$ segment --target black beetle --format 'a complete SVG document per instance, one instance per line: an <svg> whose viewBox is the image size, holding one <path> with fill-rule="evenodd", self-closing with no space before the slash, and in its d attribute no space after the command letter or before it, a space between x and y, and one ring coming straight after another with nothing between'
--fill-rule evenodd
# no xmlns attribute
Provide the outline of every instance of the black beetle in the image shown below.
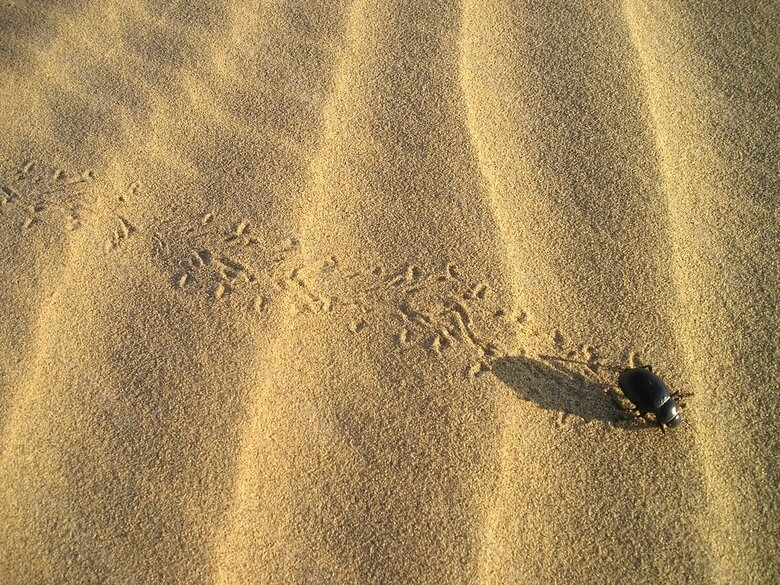
<svg viewBox="0 0 780 585"><path fill-rule="evenodd" d="M648 365L623 370L618 379L619 386L623 393L635 406L634 410L642 416L649 412L653 412L660 428L664 431L664 426L677 427L682 420L680 409L674 398L680 394L676 393L672 394L662 380L652 372L652 366Z"/></svg>

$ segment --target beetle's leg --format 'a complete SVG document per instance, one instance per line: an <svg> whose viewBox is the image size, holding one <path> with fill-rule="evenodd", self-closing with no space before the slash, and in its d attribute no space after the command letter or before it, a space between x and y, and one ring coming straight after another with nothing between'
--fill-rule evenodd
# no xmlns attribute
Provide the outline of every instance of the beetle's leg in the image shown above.
<svg viewBox="0 0 780 585"><path fill-rule="evenodd" d="M671 398L683 398L696 395L693 392L689 392L685 393L678 391L676 391L671 394L670 395Z"/></svg>
<svg viewBox="0 0 780 585"><path fill-rule="evenodd" d="M613 392L608 392L613 402L620 411L624 413L630 414L630 419L643 417L642 416L646 413L642 413L637 407L628 407L624 401L620 397L617 393Z"/></svg>
<svg viewBox="0 0 780 585"><path fill-rule="evenodd" d="M642 413L638 408L624 408L623 410L626 415L628 420L643 419L646 413Z"/></svg>
<svg viewBox="0 0 780 585"><path fill-rule="evenodd" d="M620 419L611 423L617 428L622 428L635 430L648 428L650 425L648 420L642 416L637 414L630 414L625 410L624 410Z"/></svg>
<svg viewBox="0 0 780 585"><path fill-rule="evenodd" d="M678 402L680 407L685 407L686 405L684 399L687 397L694 396L694 393L685 393L676 391L669 395L671 399L675 399Z"/></svg>

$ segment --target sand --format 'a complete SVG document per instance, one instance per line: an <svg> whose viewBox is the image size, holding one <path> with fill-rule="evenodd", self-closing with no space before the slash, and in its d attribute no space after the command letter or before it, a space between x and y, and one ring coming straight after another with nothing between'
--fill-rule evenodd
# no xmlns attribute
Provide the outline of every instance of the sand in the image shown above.
<svg viewBox="0 0 780 585"><path fill-rule="evenodd" d="M0 579L1 583L780 583L780 410L778 369L780 9L772 2L715 5L653 2L391 1L14 2L0 6L0 307ZM664 434L647 419L629 420L616 385L617 369L648 363L684 400L685 424Z"/></svg>

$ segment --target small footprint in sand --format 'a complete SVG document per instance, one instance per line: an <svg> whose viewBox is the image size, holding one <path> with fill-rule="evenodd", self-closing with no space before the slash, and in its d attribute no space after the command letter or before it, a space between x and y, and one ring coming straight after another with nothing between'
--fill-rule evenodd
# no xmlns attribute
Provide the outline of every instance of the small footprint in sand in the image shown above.
<svg viewBox="0 0 780 585"><path fill-rule="evenodd" d="M467 370L467 378L474 379L480 377L487 373L491 371L490 365L483 361L478 361L478 362L471 364Z"/></svg>
<svg viewBox="0 0 780 585"><path fill-rule="evenodd" d="M267 298L262 295L256 295L251 301L249 306L250 310L258 314L261 314L265 312L267 307Z"/></svg>
<svg viewBox="0 0 780 585"><path fill-rule="evenodd" d="M15 217L22 233L34 233L39 225L44 226L62 228L67 231L77 230L81 225L81 212L88 204L91 198L89 190L95 179L95 172L89 169L74 174L61 168L47 166L28 159L20 165L11 178L0 182L0 209L9 211L8 215L4 214L6 221Z"/></svg>
<svg viewBox="0 0 780 585"><path fill-rule="evenodd" d="M560 330L556 329L553 336L553 341L555 348L562 351L566 343L565 337L563 335Z"/></svg>
<svg viewBox="0 0 780 585"><path fill-rule="evenodd" d="M353 333L358 333L364 330L367 326L366 321L362 320L353 321L349 326L349 330Z"/></svg>
<svg viewBox="0 0 780 585"><path fill-rule="evenodd" d="M484 300L489 290L488 284L483 283L479 283L472 286L463 296L464 299L467 300L473 299Z"/></svg>
<svg viewBox="0 0 780 585"><path fill-rule="evenodd" d="M11 187L6 185L0 185L0 204L4 205L11 204L17 201L20 197L18 193Z"/></svg>
<svg viewBox="0 0 780 585"><path fill-rule="evenodd" d="M136 229L128 220L121 216L116 216L116 226L110 237L105 241L104 246L105 251L109 252L118 248L132 235L137 231Z"/></svg>
<svg viewBox="0 0 780 585"><path fill-rule="evenodd" d="M250 234L251 230L249 220L242 220L237 224L232 232L228 233L224 241L227 243L236 245L249 246L255 245L260 242Z"/></svg>
<svg viewBox="0 0 780 585"><path fill-rule="evenodd" d="M400 326L392 336L397 346L402 349L422 348L433 357L464 355L484 362L501 353L494 344L484 342L476 324L494 320L499 307L484 304L491 286L481 282L467 286L454 263L445 264L440 272L427 272L412 262L394 270L379 266L365 272L350 271L343 274L337 258L331 256L322 263L320 270L298 269L291 280L301 288L300 274L307 271L314 276L307 283L306 295L310 303L320 303L319 311L347 318L352 334L360 330L364 314L373 313L381 323L394 318ZM329 305L325 299L338 298L340 302ZM481 369L477 376L487 370ZM288 292L296 287L287 287Z"/></svg>
<svg viewBox="0 0 780 585"><path fill-rule="evenodd" d="M422 275L421 269L413 264L409 264L403 268L394 276L388 280L388 284L392 286L399 286L405 284L411 284L419 281Z"/></svg>
<svg viewBox="0 0 780 585"><path fill-rule="evenodd" d="M213 296L215 300L219 300L223 298L227 294L229 294L232 290L230 286L223 282L219 282L214 289Z"/></svg>
<svg viewBox="0 0 780 585"><path fill-rule="evenodd" d="M330 311L334 300L315 295L298 267L291 267L298 246L296 238L286 238L276 242L263 243L252 235L251 225L248 220L241 220L230 228L227 237L219 237L224 232L215 212L210 211L201 216L196 225L165 236L156 231L152 239L152 256L162 269L168 270L174 287L186 294L224 310L235 310L250 316L265 316L279 295L287 295L299 304L299 311ZM182 242L176 242L177 238L195 244L189 251L182 250Z"/></svg>

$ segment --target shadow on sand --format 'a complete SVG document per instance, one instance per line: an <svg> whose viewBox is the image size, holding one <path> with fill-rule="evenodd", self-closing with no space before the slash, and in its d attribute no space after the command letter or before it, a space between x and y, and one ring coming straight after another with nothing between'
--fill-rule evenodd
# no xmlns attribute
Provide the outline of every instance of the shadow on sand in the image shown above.
<svg viewBox="0 0 780 585"><path fill-rule="evenodd" d="M603 421L613 423L626 423L627 413L620 409L616 400L610 392L611 386L597 383L563 365L562 360L554 361L545 361L518 356L502 358L493 363L492 370L498 378L515 391L522 399L532 401L547 410L575 415L587 421Z"/></svg>

